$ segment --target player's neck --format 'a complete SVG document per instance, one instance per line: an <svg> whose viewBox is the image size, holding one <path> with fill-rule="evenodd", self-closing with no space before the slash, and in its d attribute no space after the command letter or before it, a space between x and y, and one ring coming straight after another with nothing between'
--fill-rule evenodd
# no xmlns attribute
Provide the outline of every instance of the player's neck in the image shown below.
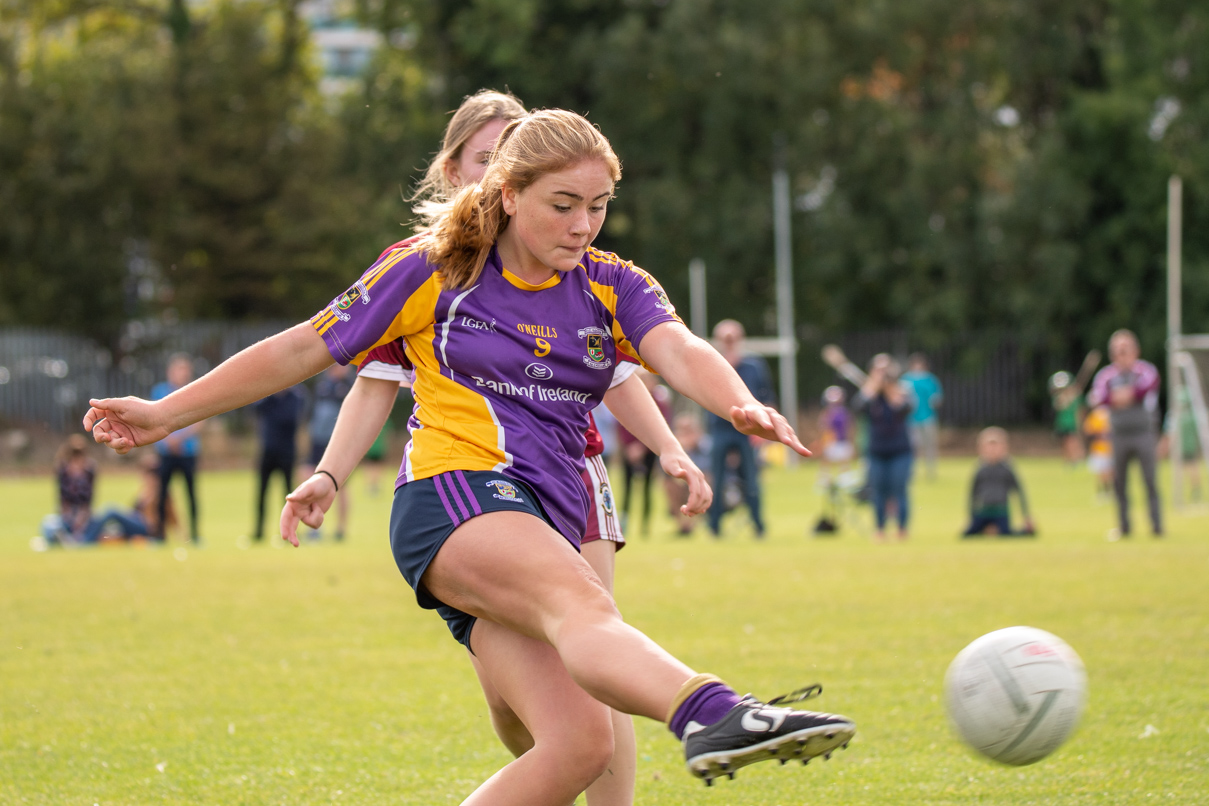
<svg viewBox="0 0 1209 806"><path fill-rule="evenodd" d="M503 267L523 281L535 286L543 284L555 275L556 271L543 263L529 250L511 228L507 228L498 238L497 249Z"/></svg>

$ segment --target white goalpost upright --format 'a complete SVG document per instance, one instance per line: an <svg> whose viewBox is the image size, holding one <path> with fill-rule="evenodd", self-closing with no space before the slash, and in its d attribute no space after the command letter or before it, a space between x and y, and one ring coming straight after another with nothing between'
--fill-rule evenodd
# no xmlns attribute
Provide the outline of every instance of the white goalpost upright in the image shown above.
<svg viewBox="0 0 1209 806"><path fill-rule="evenodd" d="M1196 357L1197 352L1209 357L1209 334L1184 334L1182 319L1182 183L1179 177L1171 176L1168 187L1168 237L1167 241L1168 305L1168 363L1169 453L1172 482L1172 504L1179 509L1184 503L1182 428L1186 404L1194 422L1200 448L1199 460L1209 475L1209 409L1206 404L1209 388L1205 384L1209 377L1202 376Z"/></svg>

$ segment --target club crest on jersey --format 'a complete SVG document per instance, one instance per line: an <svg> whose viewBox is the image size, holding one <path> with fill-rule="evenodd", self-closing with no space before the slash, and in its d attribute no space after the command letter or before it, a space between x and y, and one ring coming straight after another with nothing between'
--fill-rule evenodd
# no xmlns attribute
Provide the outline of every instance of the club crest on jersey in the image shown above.
<svg viewBox="0 0 1209 806"><path fill-rule="evenodd" d="M669 314L674 314L675 310L666 293L661 286L654 284L645 289L643 293L651 293L655 295L656 299L656 306L662 309Z"/></svg>
<svg viewBox="0 0 1209 806"><path fill-rule="evenodd" d="M607 330L595 327L588 327L578 331L579 338L586 339L586 349L587 355L583 357L583 362L588 366L595 369L606 369L613 365L612 359L607 357L604 346L604 342L611 337Z"/></svg>
<svg viewBox="0 0 1209 806"><path fill-rule="evenodd" d="M601 482L600 487L601 506L607 517L614 515L614 503L611 488L607 482Z"/></svg>
<svg viewBox="0 0 1209 806"><path fill-rule="evenodd" d="M350 318L349 314L345 313L358 299L364 304L368 304L370 300L367 287L363 280L358 282L336 300L332 309L334 314L340 321L347 322Z"/></svg>
<svg viewBox="0 0 1209 806"><path fill-rule="evenodd" d="M495 488L494 498L507 501L524 501L519 496L516 488L512 483L498 479L486 482L486 486Z"/></svg>

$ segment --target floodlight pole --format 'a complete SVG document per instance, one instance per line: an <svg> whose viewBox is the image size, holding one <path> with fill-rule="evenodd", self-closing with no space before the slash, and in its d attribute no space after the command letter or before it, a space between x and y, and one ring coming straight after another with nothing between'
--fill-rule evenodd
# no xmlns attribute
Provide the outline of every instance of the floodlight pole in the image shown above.
<svg viewBox="0 0 1209 806"><path fill-rule="evenodd" d="M798 409L796 364L797 342L794 331L794 296L792 270L791 229L791 205L789 179L786 167L786 144L784 135L776 135L774 139L773 203L774 211L774 232L776 267L776 296L777 330L780 343L780 385L781 411L796 432L798 427ZM787 453L789 466L797 465L797 454L791 450Z"/></svg>
<svg viewBox="0 0 1209 806"><path fill-rule="evenodd" d="M708 330L706 300L706 267L704 261L700 258L693 258L689 264L690 322L690 327L694 334L704 339L709 339Z"/></svg>
<svg viewBox="0 0 1209 806"><path fill-rule="evenodd" d="M1168 187L1167 273L1168 277L1167 299L1168 315L1168 339L1167 344L1169 421L1173 426L1170 434L1168 455L1171 466L1173 507L1183 507L1183 473L1180 445L1180 425L1183 409L1180 393L1180 369L1179 354L1181 349L1182 321L1182 277L1181 273L1182 231L1182 182L1178 176L1170 176Z"/></svg>

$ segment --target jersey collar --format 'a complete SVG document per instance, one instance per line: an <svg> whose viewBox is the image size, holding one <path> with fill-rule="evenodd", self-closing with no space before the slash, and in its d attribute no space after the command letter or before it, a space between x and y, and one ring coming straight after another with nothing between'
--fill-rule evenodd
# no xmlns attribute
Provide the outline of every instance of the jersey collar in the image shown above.
<svg viewBox="0 0 1209 806"><path fill-rule="evenodd" d="M527 282L504 267L497 249L493 247L489 260L493 266L497 268L505 280L517 288L524 291L539 291L554 287L561 282L562 272L556 272L552 277L540 284L534 284Z"/></svg>

